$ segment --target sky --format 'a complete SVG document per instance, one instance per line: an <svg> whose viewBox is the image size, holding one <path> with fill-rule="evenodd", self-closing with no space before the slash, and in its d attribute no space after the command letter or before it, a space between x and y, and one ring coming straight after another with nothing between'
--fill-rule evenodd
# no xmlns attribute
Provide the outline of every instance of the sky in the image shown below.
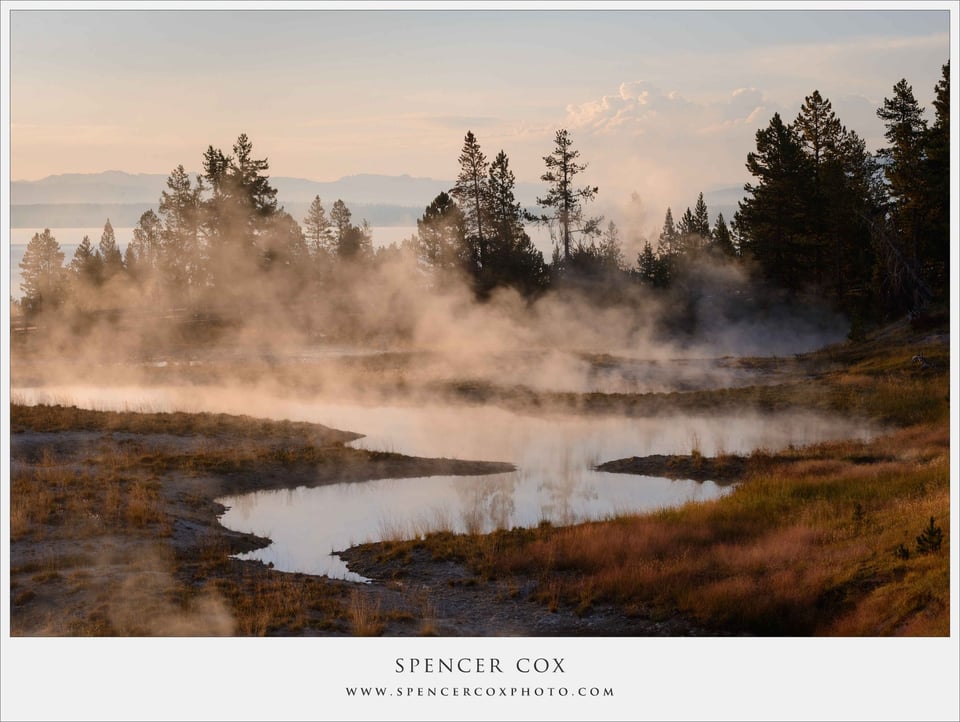
<svg viewBox="0 0 960 722"><path fill-rule="evenodd" d="M950 49L948 3L933 3L925 10L904 10L889 2L872 9L656 10L626 3L613 10L577 9L473 10L432 4L428 10L337 10L300 3L295 10L150 10L134 4L122 9L50 9L23 2L9 13L10 180L34 180L53 174L114 170L166 174L179 164L196 171L208 145L228 150L243 131L252 139L255 156L269 158L270 174L326 181L360 172L454 179L465 133L472 129L489 160L503 149L519 181L538 182L557 130L566 127L588 168L580 176L608 203L662 220L665 205L694 204L698 192L744 184L746 154L755 147L755 135L777 111L788 121L796 117L805 96L818 88L845 124L865 138L871 151L885 145L876 111L897 81L906 77L921 104L927 108Z"/></svg>

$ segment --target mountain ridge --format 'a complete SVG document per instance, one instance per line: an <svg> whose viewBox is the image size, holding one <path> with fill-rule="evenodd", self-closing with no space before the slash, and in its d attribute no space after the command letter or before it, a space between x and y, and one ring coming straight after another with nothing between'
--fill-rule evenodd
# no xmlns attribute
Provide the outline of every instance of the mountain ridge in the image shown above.
<svg viewBox="0 0 960 722"><path fill-rule="evenodd" d="M101 226L107 217L117 226L134 226L143 212L158 207L161 194L166 186L167 175L109 170L96 173L72 173L58 174L35 180L13 180L10 185L10 226L16 228ZM270 183L278 190L277 201L298 220L302 219L311 201L319 195L328 213L337 199L343 200L357 220L366 219L373 225L413 226L428 204L442 191L449 191L455 181L406 174L394 175L358 173L332 181L321 181L289 176L270 176ZM720 211L729 222L736 209L736 201L743 196L742 186L729 185L703 192L712 220ZM543 183L520 182L516 187L516 199L526 208L535 210L537 197L545 191ZM675 219L682 213L679 204L673 207ZM603 215L606 204L600 202L597 211ZM665 212L664 208L653 212L654 217Z"/></svg>
<svg viewBox="0 0 960 722"><path fill-rule="evenodd" d="M360 203L426 207L442 191L448 191L456 181L419 176L361 173L345 176L333 181L322 181L290 176L270 176L270 184L277 189L280 203L309 202L318 194L327 206L340 198L346 203ZM90 203L106 204L119 203L157 203L166 185L167 175L109 170L96 173L71 173L51 175L37 180L13 180L10 185L11 205ZM537 193L543 193L540 184L517 183L517 197L523 203L533 203ZM195 178L197 173L189 172L190 177Z"/></svg>

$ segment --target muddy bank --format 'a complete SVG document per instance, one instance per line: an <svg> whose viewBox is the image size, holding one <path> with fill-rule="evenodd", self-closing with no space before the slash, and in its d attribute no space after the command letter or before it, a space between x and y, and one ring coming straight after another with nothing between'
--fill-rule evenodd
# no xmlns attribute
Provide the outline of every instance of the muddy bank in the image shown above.
<svg viewBox="0 0 960 722"><path fill-rule="evenodd" d="M414 553L402 559L386 559L376 545L358 546L342 553L352 569L375 582L358 584L302 574L281 573L258 562L235 560L231 555L264 547L271 540L228 530L219 523L221 496L259 490L443 474L472 476L513 470L511 464L420 458L354 449L342 445L358 435L310 424L293 424L221 415L109 413L64 407L12 407L11 632L17 636L124 635L423 635L518 636L693 635L704 632L675 619L657 621L604 606L585 610L549 609L534 597L537 580L520 577L494 581L481 579L463 564L433 561L427 553Z"/></svg>
<svg viewBox="0 0 960 722"><path fill-rule="evenodd" d="M747 459L737 455L729 455L718 457L705 457L701 455L662 455L658 454L641 457L632 457L608 461L595 466L596 470L605 472L664 477L672 479L692 479L698 481L712 481L718 484L732 484L742 479L748 467Z"/></svg>
<svg viewBox="0 0 960 722"><path fill-rule="evenodd" d="M351 570L373 580L372 586L389 616L397 617L386 633L400 635L483 636L709 636L716 634L676 617L655 619L645 610L634 610L629 614L611 605L596 605L587 610L577 610L566 606L545 604L538 596L539 581L531 577L513 576L508 578L484 579L463 562L436 559L428 549L416 548L399 557L385 553L385 544L367 544L338 552Z"/></svg>

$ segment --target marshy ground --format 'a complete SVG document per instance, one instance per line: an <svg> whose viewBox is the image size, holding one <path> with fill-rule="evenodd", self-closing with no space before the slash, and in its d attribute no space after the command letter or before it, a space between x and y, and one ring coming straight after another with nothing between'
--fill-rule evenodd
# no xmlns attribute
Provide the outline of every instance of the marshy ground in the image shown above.
<svg viewBox="0 0 960 722"><path fill-rule="evenodd" d="M414 541L398 540L354 547L342 553L352 568L375 582L359 584L279 571L230 556L266 544L268 540L227 530L219 524L217 497L249 491L408 476L496 473L508 467L492 462L418 458L346 447L356 434L309 424L210 414L99 412L61 406L11 406L11 630L14 635L571 635L771 634L776 635L943 635L949 633L949 347L945 327L917 329L904 322L860 341L789 359L738 359L727 364L759 369L761 384L651 392L551 391L487 380L437 382L417 390L459 401L589 414L595 412L642 416L680 409L735 411L810 409L837 411L882 424L888 431L868 441L839 441L778 451L706 456L694 447L687 455L602 460L604 470L738 483L734 492L716 501L650 514L562 527L549 525L476 536L439 532ZM404 371L411 359L372 356L355 364L354 374L410 391ZM21 385L30 380L28 364L18 366ZM602 356L587 362L607 367L617 359ZM291 389L301 380L291 369L286 382ZM217 373L206 365L193 373Z"/></svg>

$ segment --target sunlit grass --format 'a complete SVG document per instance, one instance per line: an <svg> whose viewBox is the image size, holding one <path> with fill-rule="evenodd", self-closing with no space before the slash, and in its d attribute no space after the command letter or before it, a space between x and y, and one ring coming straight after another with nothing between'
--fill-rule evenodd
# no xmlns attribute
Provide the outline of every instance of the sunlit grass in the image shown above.
<svg viewBox="0 0 960 722"><path fill-rule="evenodd" d="M550 612L566 604L582 613L598 603L611 603L628 610L635 608L666 617L677 614L708 627L736 632L781 635L840 634L844 635L948 634L948 542L936 553L919 553L915 540L933 516L944 530L949 527L949 435L946 429L912 428L869 442L826 442L771 458L760 453L743 483L728 496L711 503L695 503L650 514L560 528L547 527L477 536L436 535L424 543L437 557L463 559L479 573L493 578L520 574L541 580L535 596ZM896 556L900 544L912 552L907 560Z"/></svg>
<svg viewBox="0 0 960 722"><path fill-rule="evenodd" d="M351 629L355 636L378 636L382 634L385 627L381 613L379 600L371 599L371 595L355 588L351 594L348 612Z"/></svg>

